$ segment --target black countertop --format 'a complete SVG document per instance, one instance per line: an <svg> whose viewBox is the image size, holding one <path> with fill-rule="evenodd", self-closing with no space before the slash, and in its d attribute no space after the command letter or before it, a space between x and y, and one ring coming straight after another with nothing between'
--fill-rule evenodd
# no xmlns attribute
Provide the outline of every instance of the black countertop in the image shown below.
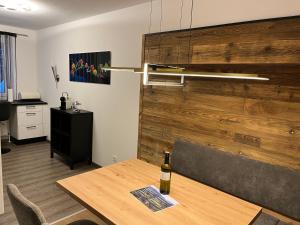
<svg viewBox="0 0 300 225"><path fill-rule="evenodd" d="M11 101L11 105L15 106L28 105L45 105L48 103L40 100L16 100L12 102Z"/></svg>
<svg viewBox="0 0 300 225"><path fill-rule="evenodd" d="M93 112L85 110L80 109L79 111L75 111L72 109L62 110L58 107L54 108L51 108L51 110L54 110L62 112L60 113L73 114L86 114L93 113Z"/></svg>

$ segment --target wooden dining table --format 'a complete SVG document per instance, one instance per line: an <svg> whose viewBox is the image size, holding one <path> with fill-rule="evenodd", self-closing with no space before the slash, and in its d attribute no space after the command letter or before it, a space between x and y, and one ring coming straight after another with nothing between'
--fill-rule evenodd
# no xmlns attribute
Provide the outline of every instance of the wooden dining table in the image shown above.
<svg viewBox="0 0 300 225"><path fill-rule="evenodd" d="M170 197L176 200L178 204L169 208L156 212L152 211L143 204L130 193L135 190L152 185L159 187L160 175L160 168L137 159L117 163L115 164L57 181L58 186L60 187L89 210L98 216L108 224L133 225L186 225L246 225L251 224L260 213L262 208L253 204L193 180L172 172Z"/></svg>

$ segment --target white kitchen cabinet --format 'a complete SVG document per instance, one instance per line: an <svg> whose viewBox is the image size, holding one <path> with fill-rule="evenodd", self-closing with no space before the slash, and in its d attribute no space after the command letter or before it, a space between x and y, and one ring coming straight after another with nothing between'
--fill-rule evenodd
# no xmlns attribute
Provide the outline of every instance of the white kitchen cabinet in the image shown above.
<svg viewBox="0 0 300 225"><path fill-rule="evenodd" d="M12 139L16 141L22 141L27 139L31 139L44 137L48 136L48 129L44 129L47 127L46 122L47 110L49 110L47 104L39 104L35 105L31 104L29 105L13 105L10 118L10 130Z"/></svg>

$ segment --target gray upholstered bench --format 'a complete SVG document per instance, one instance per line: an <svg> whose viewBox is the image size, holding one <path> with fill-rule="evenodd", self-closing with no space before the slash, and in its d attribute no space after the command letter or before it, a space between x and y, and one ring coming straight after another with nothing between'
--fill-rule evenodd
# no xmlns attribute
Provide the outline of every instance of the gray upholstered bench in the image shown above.
<svg viewBox="0 0 300 225"><path fill-rule="evenodd" d="M294 171L278 166L268 164L258 161L249 159L239 155L236 155L213 149L206 146L195 145L187 142L177 141L174 146L172 157L172 165L173 171L238 197L296 220L300 221L300 171ZM262 212L259 217L254 221L253 225L282 225L286 224L278 219Z"/></svg>

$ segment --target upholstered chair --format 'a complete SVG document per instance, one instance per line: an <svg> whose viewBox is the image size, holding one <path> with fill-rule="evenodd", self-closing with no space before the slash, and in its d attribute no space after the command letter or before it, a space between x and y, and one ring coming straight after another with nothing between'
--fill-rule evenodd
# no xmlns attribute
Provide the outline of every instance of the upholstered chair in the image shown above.
<svg viewBox="0 0 300 225"><path fill-rule="evenodd" d="M18 189L14 184L8 184L7 187L7 191L8 195L16 216L19 223L19 225L51 225L46 222L46 220L38 206L31 202L22 195ZM67 225L97 225L97 224L91 221L87 220L78 220L80 221L76 221L69 224Z"/></svg>

